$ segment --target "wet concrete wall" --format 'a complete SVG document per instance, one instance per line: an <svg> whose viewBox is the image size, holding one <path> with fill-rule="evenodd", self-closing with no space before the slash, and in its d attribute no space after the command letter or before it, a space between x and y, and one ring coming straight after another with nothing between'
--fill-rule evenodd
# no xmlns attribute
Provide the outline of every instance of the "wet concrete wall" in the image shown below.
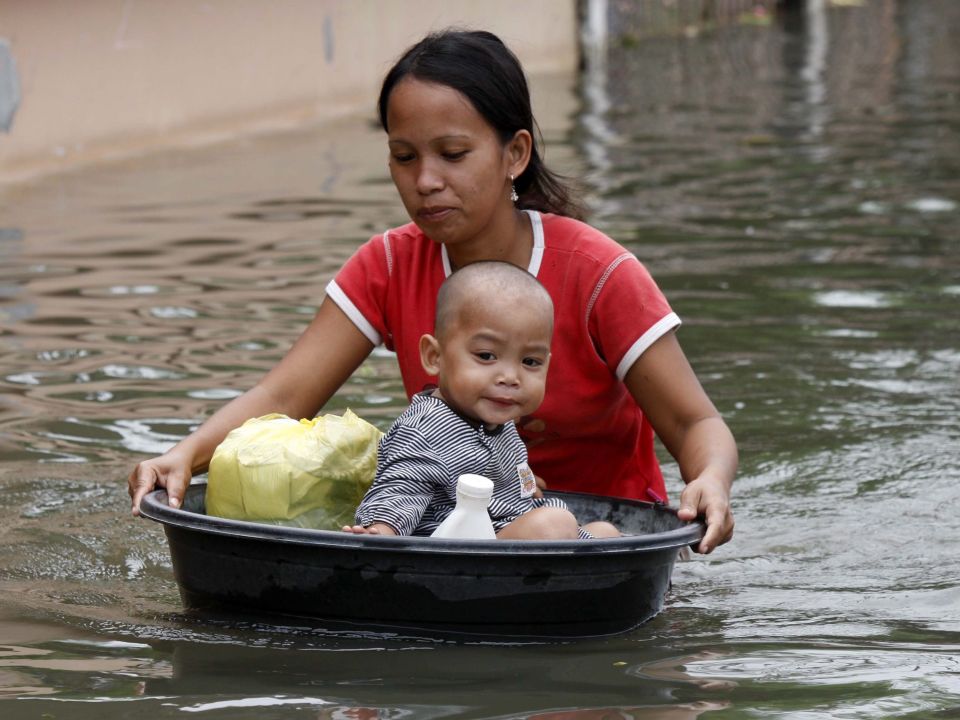
<svg viewBox="0 0 960 720"><path fill-rule="evenodd" d="M203 144L240 134L298 127L349 114L372 114L381 77L403 49L431 30L453 25L495 31L518 55L529 73L572 70L578 62L575 0L486 0L349 0L101 0L33 2L0 0L0 183L14 182L104 159L120 158L159 148Z"/></svg>

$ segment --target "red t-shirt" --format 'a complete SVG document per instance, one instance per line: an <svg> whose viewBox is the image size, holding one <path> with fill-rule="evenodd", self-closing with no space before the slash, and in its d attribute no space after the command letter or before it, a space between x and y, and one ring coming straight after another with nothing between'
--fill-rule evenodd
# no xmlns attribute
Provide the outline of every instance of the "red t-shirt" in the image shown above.
<svg viewBox="0 0 960 720"><path fill-rule="evenodd" d="M537 411L517 423L528 449L530 467L554 489L666 502L666 489L653 447L654 432L622 381L634 361L654 342L681 323L638 258L599 231L574 219L528 211L534 233L534 248L528 270L546 287L555 304L555 325L545 399ZM433 331L437 291L451 269L445 247L428 239L413 222L374 237L358 249L327 287L327 294L375 345L383 344L396 353L407 396L437 384L422 368L419 355L419 337Z"/></svg>

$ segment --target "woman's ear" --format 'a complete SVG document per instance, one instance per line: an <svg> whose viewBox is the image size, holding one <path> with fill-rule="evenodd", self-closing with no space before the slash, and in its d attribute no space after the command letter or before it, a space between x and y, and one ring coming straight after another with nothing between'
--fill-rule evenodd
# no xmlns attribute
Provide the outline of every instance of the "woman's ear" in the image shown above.
<svg viewBox="0 0 960 720"><path fill-rule="evenodd" d="M506 150L509 163L509 167L508 174L518 178L525 170L530 160L533 144L533 139L529 131L522 129L516 132L513 137L506 145Z"/></svg>
<svg viewBox="0 0 960 720"><path fill-rule="evenodd" d="M426 373L432 376L438 376L440 371L440 345L437 338L429 334L424 334L420 339L419 347L422 366Z"/></svg>

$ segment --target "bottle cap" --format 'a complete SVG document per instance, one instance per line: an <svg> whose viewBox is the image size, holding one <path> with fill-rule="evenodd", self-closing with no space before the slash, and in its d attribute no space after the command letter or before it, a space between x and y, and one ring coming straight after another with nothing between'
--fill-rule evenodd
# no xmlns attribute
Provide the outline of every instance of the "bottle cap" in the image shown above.
<svg viewBox="0 0 960 720"><path fill-rule="evenodd" d="M493 490L493 482L487 478L476 474L463 474L459 476L457 484L457 492L469 497L484 498L489 498Z"/></svg>

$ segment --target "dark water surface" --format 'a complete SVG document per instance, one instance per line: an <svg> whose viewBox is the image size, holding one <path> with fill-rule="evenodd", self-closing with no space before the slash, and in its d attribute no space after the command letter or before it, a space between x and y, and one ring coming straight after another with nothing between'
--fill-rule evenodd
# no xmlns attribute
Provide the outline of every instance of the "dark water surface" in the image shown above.
<svg viewBox="0 0 960 720"><path fill-rule="evenodd" d="M680 336L691 360L740 441L743 467L736 488L737 538L711 556L678 564L666 612L638 630L616 638L537 644L462 643L188 616L181 609L161 528L128 516L124 478L137 459L163 450L274 364L312 315L335 268L369 235L406 219L387 176L384 139L363 120L73 173L0 192L0 718L228 717L233 718L501 717L960 718L960 50L960 4L947 0L868 0L862 3L810 3L809 13L669 37L615 37L606 56L591 59L582 77L536 78L535 98L554 164L586 177L595 223L633 249L650 268L685 321ZM384 428L405 404L393 358L378 352L338 395L331 409L353 408ZM674 498L680 485L675 466L666 464Z"/></svg>

